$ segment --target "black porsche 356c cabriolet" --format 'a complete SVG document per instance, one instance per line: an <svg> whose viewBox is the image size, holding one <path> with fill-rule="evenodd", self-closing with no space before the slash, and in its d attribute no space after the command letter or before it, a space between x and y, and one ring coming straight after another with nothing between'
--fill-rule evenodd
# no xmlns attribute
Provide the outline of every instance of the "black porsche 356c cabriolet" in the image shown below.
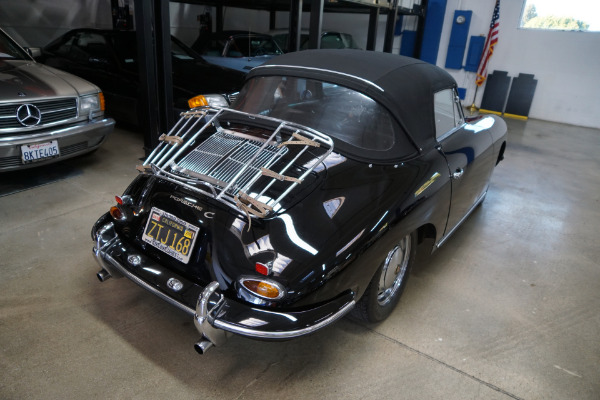
<svg viewBox="0 0 600 400"><path fill-rule="evenodd" d="M101 269L98 279L124 276L191 315L201 336L195 347L200 354L213 345L221 345L230 334L269 340L287 339L309 334L334 322L352 310L355 315L373 323L387 318L398 302L415 259L417 245L425 239L437 249L485 197L494 166L502 159L506 143L506 124L497 116L483 116L466 122L457 94L455 81L442 69L421 61L391 54L354 50L317 50L286 54L252 70L232 108L199 107L186 112L139 168L140 174L93 227L94 252Z"/></svg>

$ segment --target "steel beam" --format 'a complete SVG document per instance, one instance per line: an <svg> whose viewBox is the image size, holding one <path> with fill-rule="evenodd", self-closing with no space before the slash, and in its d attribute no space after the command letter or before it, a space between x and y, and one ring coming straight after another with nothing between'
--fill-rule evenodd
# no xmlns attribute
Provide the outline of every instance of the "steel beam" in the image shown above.
<svg viewBox="0 0 600 400"><path fill-rule="evenodd" d="M322 27L323 16L324 0L312 0L311 4L310 17L309 40L308 47L311 49L319 49L321 41Z"/></svg>
<svg viewBox="0 0 600 400"><path fill-rule="evenodd" d="M366 50L370 50L374 51L376 47L376 41L378 25L379 15L379 8L371 8L370 11L368 30L367 39Z"/></svg>

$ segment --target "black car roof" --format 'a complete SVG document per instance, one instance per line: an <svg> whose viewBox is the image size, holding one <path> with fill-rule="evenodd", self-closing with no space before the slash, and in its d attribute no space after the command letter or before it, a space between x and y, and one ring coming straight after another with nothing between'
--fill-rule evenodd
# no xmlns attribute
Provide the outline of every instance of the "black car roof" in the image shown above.
<svg viewBox="0 0 600 400"><path fill-rule="evenodd" d="M433 108L433 92L457 86L455 80L444 70L421 60L388 53L349 49L335 49L333 50L309 50L281 55L254 69L248 75L248 80L256 76L279 75L289 75L326 81L342 85L364 93L384 105L396 118L406 132L420 149L435 144L435 128Z"/></svg>

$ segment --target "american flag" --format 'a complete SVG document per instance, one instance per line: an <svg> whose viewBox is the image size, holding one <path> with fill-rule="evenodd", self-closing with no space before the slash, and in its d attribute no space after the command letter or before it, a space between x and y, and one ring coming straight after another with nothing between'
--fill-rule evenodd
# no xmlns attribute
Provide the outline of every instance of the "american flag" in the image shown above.
<svg viewBox="0 0 600 400"><path fill-rule="evenodd" d="M477 73L476 80L477 86L481 86L487 77L487 68L489 59L493 53L494 48L498 41L499 27L500 4L500 0L496 0L489 32L487 37Z"/></svg>

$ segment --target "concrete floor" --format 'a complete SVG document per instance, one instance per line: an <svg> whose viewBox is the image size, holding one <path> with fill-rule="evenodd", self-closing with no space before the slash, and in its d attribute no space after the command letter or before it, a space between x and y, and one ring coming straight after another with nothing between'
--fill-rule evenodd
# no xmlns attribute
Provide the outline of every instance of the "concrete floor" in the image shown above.
<svg viewBox="0 0 600 400"><path fill-rule="evenodd" d="M60 164L59 181L0 197L0 399L158 398L208 399L600 399L600 156L600 131L532 120L528 122L509 120L509 142L505 161L496 169L486 201L439 251L432 256L422 255L397 310L380 325L365 325L346 319L312 336L282 343L257 342L238 337L200 357L191 347L198 337L191 318L124 279L99 283L95 276L98 268L92 257L89 232L94 220L111 206L114 200L137 173L134 168L142 154L140 134L118 129L97 153ZM0 186L27 179L41 171L0 175Z"/></svg>

